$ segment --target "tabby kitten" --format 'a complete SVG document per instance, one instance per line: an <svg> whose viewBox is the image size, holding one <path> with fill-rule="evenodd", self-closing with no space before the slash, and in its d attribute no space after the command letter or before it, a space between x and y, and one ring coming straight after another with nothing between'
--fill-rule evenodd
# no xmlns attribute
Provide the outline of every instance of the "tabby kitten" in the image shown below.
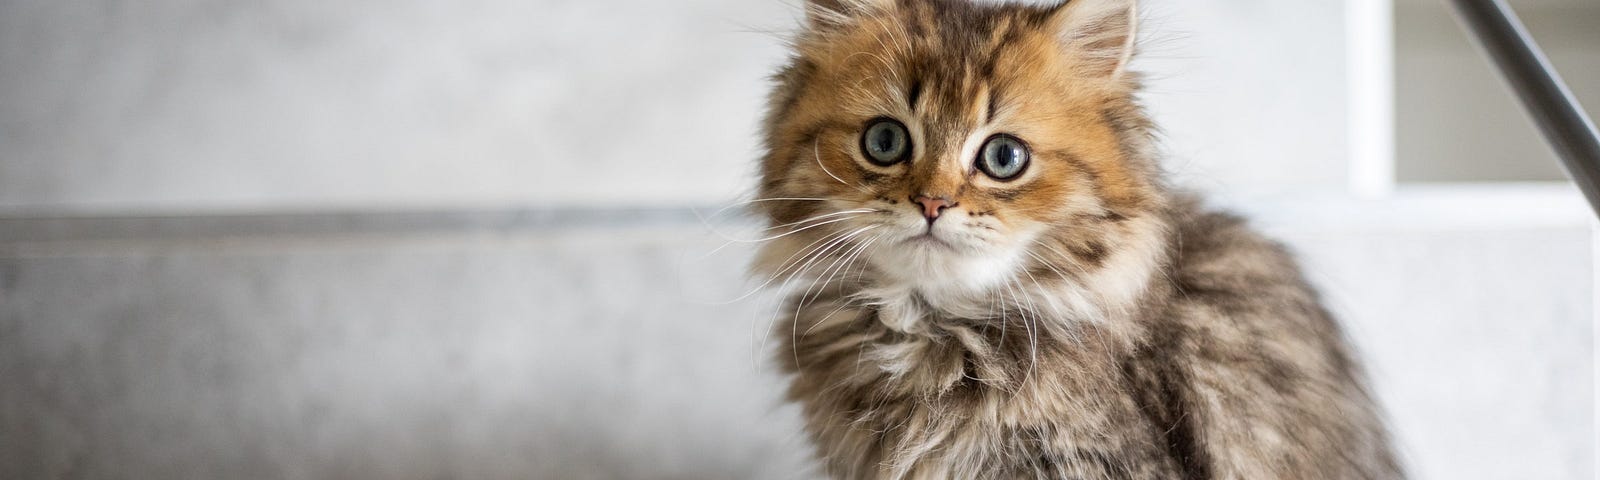
<svg viewBox="0 0 1600 480"><path fill-rule="evenodd" d="M808 24L796 38L791 63L779 73L767 120L758 207L776 232L757 257L756 273L783 281L789 294L778 329L780 362L793 377L789 396L799 403L829 475L841 478L1088 478L1365 479L1401 477L1378 413L1339 330L1284 250L1229 215L1207 211L1163 182L1148 120L1136 102L1137 78L1127 70L1137 18L1132 0L1075 0L1053 7L944 0L808 0Z"/></svg>

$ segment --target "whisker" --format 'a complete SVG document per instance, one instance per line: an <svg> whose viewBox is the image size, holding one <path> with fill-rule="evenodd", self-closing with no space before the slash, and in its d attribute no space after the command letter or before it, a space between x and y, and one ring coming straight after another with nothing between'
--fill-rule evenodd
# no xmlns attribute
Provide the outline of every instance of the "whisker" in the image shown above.
<svg viewBox="0 0 1600 480"><path fill-rule="evenodd" d="M751 239L742 239L726 238L727 242L713 249L700 257L701 260L707 258L734 244L749 243L760 243L777 239L829 224L850 220L858 215L849 216L815 224L792 230L784 233L763 238ZM823 215L785 225L770 227L762 231L786 227L797 224L818 220L824 217L851 214L869 213L873 210L852 210Z"/></svg>
<svg viewBox="0 0 1600 480"><path fill-rule="evenodd" d="M846 272L860 260L865 260L864 253L878 241L885 237L887 233L879 233L863 241L855 254L848 261L842 271ZM855 300L848 297L844 298L837 307L818 321L813 323L806 331L801 334L801 338L807 336L817 327L845 308L854 305ZM864 274L869 262L861 261L857 273L856 284L862 283ZM849 273L843 274L846 278Z"/></svg>
<svg viewBox="0 0 1600 480"><path fill-rule="evenodd" d="M1054 301L1048 301L1046 304L1054 314L1057 321L1047 325L1058 325L1065 324L1059 320L1065 320L1066 317ZM1041 293L1049 292L1042 284L1029 270L1025 268L1021 271L1032 281L1036 288ZM1076 341L1078 337L1069 330L1063 331L1051 328L1058 335L1065 336ZM1046 267L1054 271L1054 267L1044 262L1044 260L1030 252L1024 252L1038 260ZM1056 271L1058 275L1061 273Z"/></svg>
<svg viewBox="0 0 1600 480"><path fill-rule="evenodd" d="M842 184L854 188L863 193L872 195L872 192L860 186L850 184L831 172L822 162L820 156L820 136L813 139L813 144L814 158L816 163L826 174Z"/></svg>
<svg viewBox="0 0 1600 480"><path fill-rule="evenodd" d="M765 228L761 231L769 231L777 229L796 225L824 218L846 214L857 213L871 213L880 210L875 208L858 208L822 214L817 215L809 218L785 224L777 225Z"/></svg>
<svg viewBox="0 0 1600 480"><path fill-rule="evenodd" d="M787 276L782 287L778 289L780 292L786 290L789 282L797 275L803 271L809 269L812 261L825 255L838 239L842 238L849 232L836 232L823 239L832 239L813 249L808 250L802 259L806 261L803 265L798 261L791 265L785 265L772 275L763 285L756 288L752 292L759 291L767 285L776 280L792 267L797 268ZM759 343L758 351L765 351L766 344L778 320L777 310L782 308L783 302L779 301L774 307L774 313L767 322L768 328ZM790 259L794 258L798 253L791 255ZM822 238L812 244L822 242Z"/></svg>
<svg viewBox="0 0 1600 480"><path fill-rule="evenodd" d="M1037 333L1035 329L1037 325L1029 317L1026 309L1016 292L1015 283L1015 278L1008 278L1005 284L1007 290L1011 296L1013 301L1018 309L1018 313L1023 322L1024 330L1027 334L1029 338L1030 368L1018 386L1019 390L1032 376L1037 365Z"/></svg>
<svg viewBox="0 0 1600 480"><path fill-rule="evenodd" d="M826 222L810 226L775 237L776 238L793 234L834 223L841 221L848 220L854 217L847 217L834 221ZM699 260L703 260L732 245L739 242L730 241L723 244L701 256ZM743 242L746 243L760 243L758 242ZM813 244L817 243L814 240ZM808 246L813 245L808 243ZM791 255L790 259L794 258Z"/></svg>
<svg viewBox="0 0 1600 480"><path fill-rule="evenodd" d="M724 302L715 303L712 305L725 305L741 301L759 292L776 280L792 267L799 265L800 261L796 257L803 259L822 253L830 243L829 239L835 239L848 232L841 231L827 234L800 248L779 264L778 269L764 282L737 298ZM752 350L752 361L759 368L758 352L765 351L766 342L775 326L776 315L767 321L766 333L762 336L757 348ZM755 328L758 323L752 323L751 337L755 338ZM793 279L793 273L788 278ZM813 247L819 244L823 245Z"/></svg>
<svg viewBox="0 0 1600 480"><path fill-rule="evenodd" d="M721 232L716 226L712 225L712 220L718 217L728 210L739 207L757 203L772 201L827 201L830 199L820 198L790 197L779 197L775 198L761 198L736 202L718 209L709 215L702 214L700 210L696 208L691 208L690 211L694 214L701 225L709 231L717 236L726 240L732 240L732 237Z"/></svg>
<svg viewBox="0 0 1600 480"><path fill-rule="evenodd" d="M852 258L860 251L864 244L860 244L852 247L846 250L841 258L835 261L834 266L839 266L840 261ZM809 295L812 290L817 284L821 277L813 281L801 298L801 304L797 309L797 313L799 308L803 308L806 296ZM830 282L833 273L837 273L838 269L829 268L833 271L827 270L823 270ZM822 285L826 286L828 282L822 282ZM877 226L872 226L869 228L877 228Z"/></svg>
<svg viewBox="0 0 1600 480"><path fill-rule="evenodd" d="M791 320L791 346L794 350L795 362L799 364L798 349L798 325L802 309L808 304L807 298L821 280L828 279L822 283L825 287L839 271L839 267L843 261L853 257L860 251L859 247L846 249L844 254L834 260L833 264L823 271L822 275L812 281L796 303L795 313ZM849 239L878 226L870 226L865 229L858 231L845 239L846 244ZM821 295L823 291L819 290L816 295Z"/></svg>
<svg viewBox="0 0 1600 480"><path fill-rule="evenodd" d="M774 197L770 198L760 198L736 202L726 206L722 207L706 216L702 217L703 220L714 218L731 209L757 203L776 201L827 201L830 199L822 198L790 197ZM693 209L698 216L698 209Z"/></svg>
<svg viewBox="0 0 1600 480"><path fill-rule="evenodd" d="M737 298L723 302L708 303L707 305L725 305L735 303L758 293L768 286L784 273L808 256L816 252L821 247L811 248L817 244L822 243L845 233L841 231L828 234L796 250L796 252L779 264L778 270L773 273L766 281ZM801 260L796 260L796 257L801 257Z"/></svg>
<svg viewBox="0 0 1600 480"><path fill-rule="evenodd" d="M845 243L849 237L873 227L869 226L858 229L828 242L807 260L804 265L797 269L787 277L777 290L781 292L786 292L790 283L802 273L810 270L818 259L826 256L832 251ZM778 319L778 313L782 307L781 301L768 323L773 325ZM770 327L759 346L764 350L771 333Z"/></svg>

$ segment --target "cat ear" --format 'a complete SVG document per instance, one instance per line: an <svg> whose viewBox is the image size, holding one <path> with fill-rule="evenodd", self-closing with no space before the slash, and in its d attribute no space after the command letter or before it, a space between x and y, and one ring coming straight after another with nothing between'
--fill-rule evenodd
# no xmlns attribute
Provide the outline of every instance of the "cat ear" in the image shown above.
<svg viewBox="0 0 1600 480"><path fill-rule="evenodd" d="M1133 53L1138 21L1137 10L1137 0L1070 0L1056 7L1053 13L1053 25L1063 46L1077 61L1084 73L1100 78L1116 79L1121 76Z"/></svg>
<svg viewBox="0 0 1600 480"><path fill-rule="evenodd" d="M806 0L805 5L807 19L809 27L824 29L838 27L848 24L854 19L865 15L890 9L893 5L894 0Z"/></svg>

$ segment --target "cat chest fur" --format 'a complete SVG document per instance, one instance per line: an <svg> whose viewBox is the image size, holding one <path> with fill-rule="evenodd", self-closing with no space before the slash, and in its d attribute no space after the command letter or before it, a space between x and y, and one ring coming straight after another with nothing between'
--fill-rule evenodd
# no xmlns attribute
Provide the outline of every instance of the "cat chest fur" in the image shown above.
<svg viewBox="0 0 1600 480"><path fill-rule="evenodd" d="M927 318L916 332L904 332L879 319L880 309L854 306L843 292L834 292L789 311L797 312L778 357L795 377L788 394L803 406L831 475L842 478L1173 478L1180 471L1168 436L1173 427L1135 378L1121 344L1087 327L1073 339L1063 342L1039 337L1025 312L1006 312L1004 317L975 320Z"/></svg>

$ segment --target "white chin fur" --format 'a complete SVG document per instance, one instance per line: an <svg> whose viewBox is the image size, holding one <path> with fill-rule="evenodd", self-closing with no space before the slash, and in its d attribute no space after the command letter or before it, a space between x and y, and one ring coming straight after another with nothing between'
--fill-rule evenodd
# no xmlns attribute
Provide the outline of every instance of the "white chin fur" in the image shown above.
<svg viewBox="0 0 1600 480"><path fill-rule="evenodd" d="M1012 230L1005 232L967 225L972 219L957 212L949 218L940 218L935 225L935 235L949 246L925 241L905 242L925 232L927 224L919 217L881 226L892 233L868 252L868 259L880 275L876 283L858 293L858 299L879 307L879 319L893 330L911 333L924 331L930 317L977 319L992 317L996 312L1021 308L1062 321L1100 322L1123 312L1145 289L1159 263L1163 246L1160 233L1165 224L1149 219L1131 222L1131 234L1118 239L1120 248L1107 259L1103 267L1076 281L1041 283L1022 270L1028 261L1027 249L1043 230Z"/></svg>
<svg viewBox="0 0 1600 480"><path fill-rule="evenodd" d="M873 250L869 260L883 276L877 285L859 293L863 299L881 307L880 318L890 327L903 332L918 331L923 318L932 313L965 318L980 318L993 313L996 291L1005 291L1005 284L1016 275L1025 254L1020 247L1029 239L1000 237L995 231L973 232L979 228L966 225L969 220L963 213L949 212L934 224L933 235L937 240L917 237L927 232L926 222L917 216L914 223L904 222L884 227L896 230ZM1012 232L1004 237L1022 236L1017 232Z"/></svg>

